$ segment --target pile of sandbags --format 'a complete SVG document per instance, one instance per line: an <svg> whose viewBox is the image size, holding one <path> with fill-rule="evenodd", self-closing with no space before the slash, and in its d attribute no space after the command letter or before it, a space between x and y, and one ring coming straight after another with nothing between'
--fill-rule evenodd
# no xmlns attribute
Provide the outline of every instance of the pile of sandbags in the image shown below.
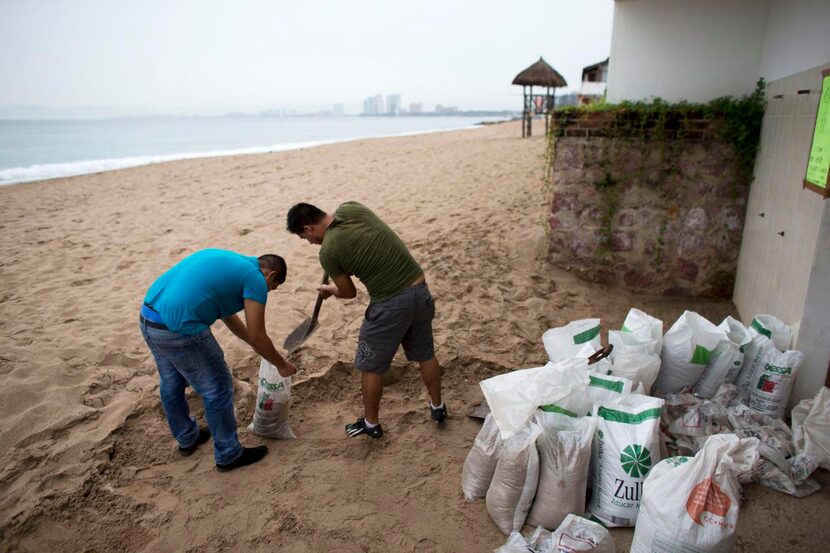
<svg viewBox="0 0 830 553"><path fill-rule="evenodd" d="M792 334L788 326L771 315L757 315L749 327L729 316L717 326L693 311L685 311L663 336L663 322L638 309L631 309L619 331L608 331L608 343L614 347L609 358L589 365L588 357L601 348L599 319L583 319L545 332L542 341L550 361L545 366L511 372L481 382L481 389L493 413L486 419L462 469L462 490L469 501L486 497L487 510L497 527L511 537L498 551L613 551L613 544L602 526L579 517L585 515L605 526L635 526L634 552L672 546L703 551L728 551L734 542L739 482L754 482L799 497L815 492L819 485L808 477L817 466L830 467L830 389L824 388L813 400L803 401L793 412L794 435L782 419L803 355L790 349ZM525 523L538 527L529 541L520 532Z"/></svg>

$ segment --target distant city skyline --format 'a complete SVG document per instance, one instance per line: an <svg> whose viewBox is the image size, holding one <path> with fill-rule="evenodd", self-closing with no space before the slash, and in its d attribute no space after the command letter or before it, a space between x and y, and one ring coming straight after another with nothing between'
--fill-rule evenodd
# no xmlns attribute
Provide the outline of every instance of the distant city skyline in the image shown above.
<svg viewBox="0 0 830 553"><path fill-rule="evenodd" d="M569 91L579 90L582 68L605 59L609 54L613 5L611 0L525 0L517 7L495 0L448 3L426 0L416 6L369 0L360 5L324 0L297 3L251 0L229 3L216 0L146 0L140 3L115 3L104 0L52 2L45 0L6 0L0 4L0 117L27 112L60 116L201 115L282 110L312 113L342 105L344 114L361 113L363 100L373 91L399 96L397 111L407 111L410 103L420 104L424 112L439 104L465 110L515 110L521 108L521 88L510 84L516 74L542 57L566 78Z"/></svg>

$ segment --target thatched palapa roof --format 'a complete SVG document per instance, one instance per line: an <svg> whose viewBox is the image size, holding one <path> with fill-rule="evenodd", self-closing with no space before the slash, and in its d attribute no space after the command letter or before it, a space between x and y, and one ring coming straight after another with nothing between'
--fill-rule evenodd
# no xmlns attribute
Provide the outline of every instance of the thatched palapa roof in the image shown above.
<svg viewBox="0 0 830 553"><path fill-rule="evenodd" d="M565 79L554 69L540 57L538 61L518 74L514 79L512 84L517 85L523 85L553 87L563 87L567 86Z"/></svg>

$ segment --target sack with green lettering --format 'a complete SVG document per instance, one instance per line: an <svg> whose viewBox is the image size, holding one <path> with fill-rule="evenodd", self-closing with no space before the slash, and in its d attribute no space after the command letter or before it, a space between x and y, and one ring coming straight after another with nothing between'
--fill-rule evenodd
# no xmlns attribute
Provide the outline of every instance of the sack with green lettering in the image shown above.
<svg viewBox="0 0 830 553"><path fill-rule="evenodd" d="M636 390L641 384L646 395L650 394L651 389L659 373L661 362L660 356L653 354L628 350L624 350L615 357L612 362L608 374L613 376L626 378L632 381L632 390Z"/></svg>
<svg viewBox="0 0 830 553"><path fill-rule="evenodd" d="M742 367L734 383L740 391L741 399L748 404L751 383L754 381L754 374L758 371L767 350L774 350L776 349L771 339L750 329L751 339L744 349L744 359Z"/></svg>
<svg viewBox="0 0 830 553"><path fill-rule="evenodd" d="M663 396L668 393L676 393L693 386L698 380L709 362L712 352L720 341L725 338L725 332L700 315L692 311L685 311L671 327L664 337L661 358L661 368L652 390L655 395Z"/></svg>
<svg viewBox="0 0 830 553"><path fill-rule="evenodd" d="M760 314L755 316L750 326L750 329L771 339L778 350L783 352L791 348L793 335L790 327L784 322L772 315L766 314Z"/></svg>
<svg viewBox="0 0 830 553"><path fill-rule="evenodd" d="M663 322L636 308L631 308L624 321L621 330L634 336L640 341L651 345L651 352L659 356L662 350L663 332Z"/></svg>
<svg viewBox="0 0 830 553"><path fill-rule="evenodd" d="M746 327L740 322L731 317L726 317L718 328L722 329L726 335L718 344L713 352L709 362L703 373L696 383L693 390L696 395L708 399L715 395L722 384L730 384L735 381L743 366L745 349L751 343L752 335Z"/></svg>
<svg viewBox="0 0 830 553"><path fill-rule="evenodd" d="M543 344L551 362L556 363L577 357L586 358L601 348L600 329L600 319L584 319L571 322L564 326L547 330L542 337Z"/></svg>
<svg viewBox="0 0 830 553"><path fill-rule="evenodd" d="M575 417L559 412L548 412L540 409L534 417L543 430L536 442L540 458L540 473L535 497L527 519L527 524L552 529L557 528L569 513L583 514L585 510L585 500L592 441L597 423L595 417Z"/></svg>
<svg viewBox="0 0 830 553"><path fill-rule="evenodd" d="M253 421L248 427L249 431L262 437L276 439L292 439L296 437L290 425L289 418L289 409L291 401L291 377L282 377L276 367L263 358L260 365L257 399Z"/></svg>
<svg viewBox="0 0 830 553"><path fill-rule="evenodd" d="M785 413L794 380L803 360L802 351L792 350L781 352L774 348L769 348L764 354L761 365L754 375L750 390L750 399L749 406L754 410L774 418L782 419Z"/></svg>
<svg viewBox="0 0 830 553"><path fill-rule="evenodd" d="M664 400L643 395L629 394L594 406L594 415L599 418L592 446L592 485L593 491L589 506L590 516L608 527L630 527L635 525L642 495L642 483L652 467L660 460L659 430L661 413Z"/></svg>
<svg viewBox="0 0 830 553"><path fill-rule="evenodd" d="M630 379L622 377L610 375L589 374L589 383L586 392L590 406L587 414L593 411L594 406L631 393L633 388L633 383Z"/></svg>
<svg viewBox="0 0 830 553"><path fill-rule="evenodd" d="M719 434L710 437L694 457L670 457L656 465L643 484L643 497L631 547L631 553L673 552L706 553L729 553L734 549L740 505L739 476L752 469L758 459L758 440L754 438L739 438L732 434Z"/></svg>

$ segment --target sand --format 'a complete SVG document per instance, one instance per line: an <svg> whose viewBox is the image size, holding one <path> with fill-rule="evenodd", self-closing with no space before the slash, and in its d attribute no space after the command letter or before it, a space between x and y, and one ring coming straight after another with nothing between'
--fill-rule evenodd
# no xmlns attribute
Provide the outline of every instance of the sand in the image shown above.
<svg viewBox="0 0 830 553"><path fill-rule="evenodd" d="M544 363L543 331L578 318L601 316L604 330L618 328L630 306L640 307L670 324L688 307L716 321L736 311L730 302L699 302L638 296L583 283L545 263L545 224L548 200L543 184L545 138L520 139L520 127L513 123L462 131L354 142L282 153L173 162L125 170L0 188L0 551L90 551L490 552L506 540L488 518L483 502L466 503L460 489L461 466L481 423L462 415L482 398L477 382L494 374ZM285 212L296 201L309 201L330 210L347 199L369 205L400 234L424 269L437 305L435 329L438 356L445 370L444 393L452 418L440 429L428 420L426 393L413 366L396 357L381 406L384 440L346 439L342 426L361 414L358 377L353 367L355 338L369 297L360 285L357 299L324 303L319 331L298 352L292 418L297 440L271 441L247 434L255 400L258 357L219 324L214 328L234 377L241 439L245 445L268 443L271 453L257 465L226 474L215 472L211 447L201 447L191 458L178 457L160 406L156 370L138 331L137 310L143 295L156 276L185 255L209 246L252 254L277 253L287 258L290 273L285 285L270 295L265 322L277 344L311 312L321 272L314 247L284 231ZM738 551L821 551L830 538L827 489L800 500L750 484L738 531ZM632 529L612 530L619 551L627 551ZM203 420L202 400L191 394L191 409ZM827 472L819 472L820 483L830 484Z"/></svg>

